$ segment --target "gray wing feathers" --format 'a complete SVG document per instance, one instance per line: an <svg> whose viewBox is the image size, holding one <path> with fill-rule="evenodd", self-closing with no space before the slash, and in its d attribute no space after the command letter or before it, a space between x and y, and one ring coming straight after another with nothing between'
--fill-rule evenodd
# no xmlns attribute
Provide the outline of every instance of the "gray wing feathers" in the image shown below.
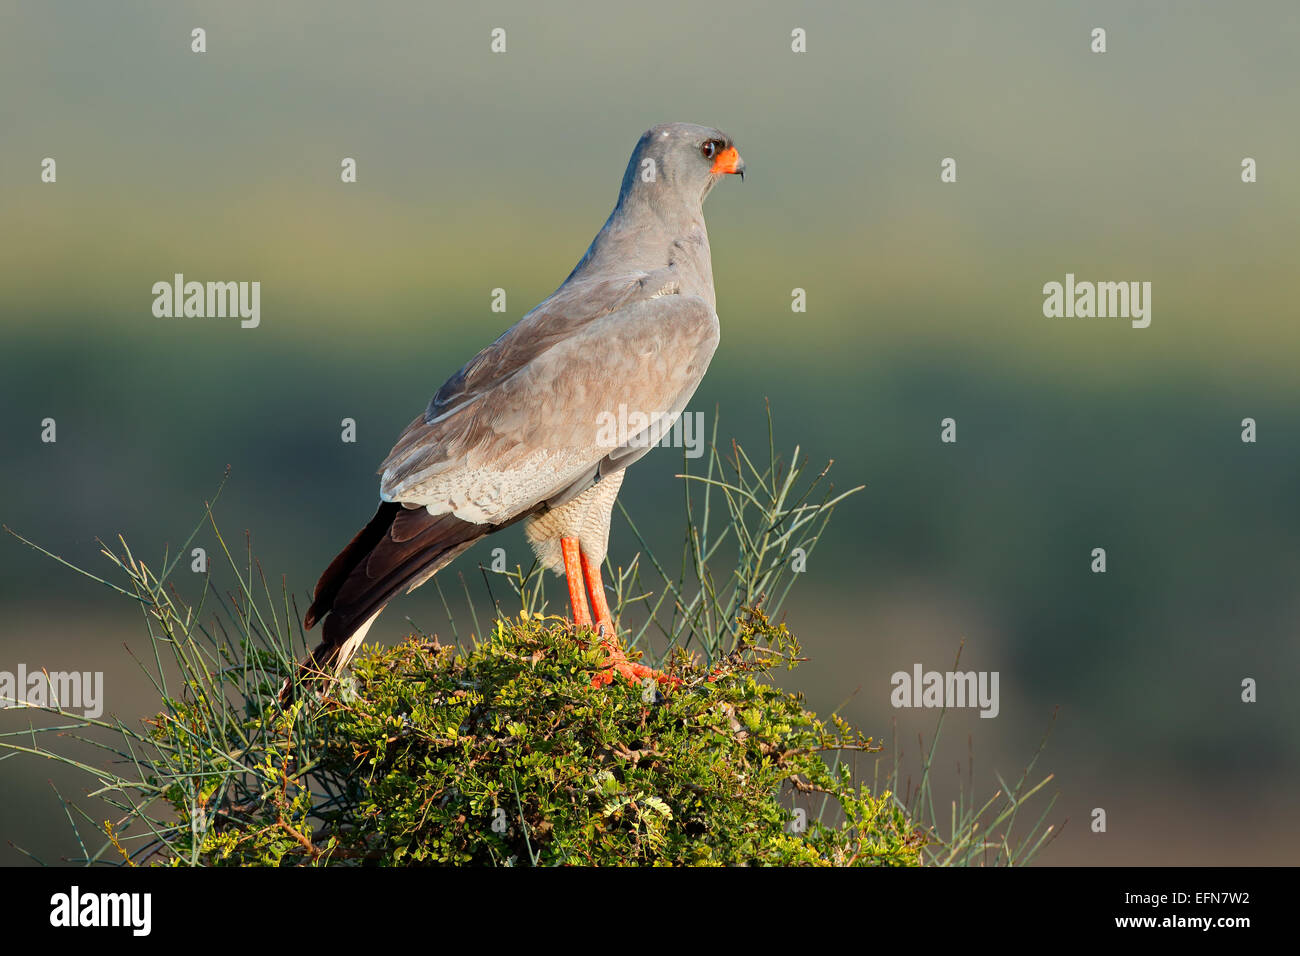
<svg viewBox="0 0 1300 956"><path fill-rule="evenodd" d="M643 273L621 280L620 306L582 319L573 318L582 302L601 301L590 281L560 290L473 360L439 392L425 414L410 424L382 466L381 494L386 500L426 506L431 513L452 513L465 520L494 524L581 489L600 471L606 473L626 466L649 450L635 441L635 432L609 440L609 420L637 422L637 412L671 425L696 389L718 343L718 321L710 305L699 297L674 294L670 276ZM600 280L606 294L611 280Z"/></svg>

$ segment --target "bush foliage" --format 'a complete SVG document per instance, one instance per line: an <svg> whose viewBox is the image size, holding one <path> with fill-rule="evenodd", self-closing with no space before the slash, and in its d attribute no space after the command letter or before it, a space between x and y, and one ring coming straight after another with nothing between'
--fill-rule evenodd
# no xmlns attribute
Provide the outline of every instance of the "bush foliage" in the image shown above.
<svg viewBox="0 0 1300 956"><path fill-rule="evenodd" d="M227 727L224 745L234 750L244 738L299 740L282 750L269 743L259 765L261 797L242 807L217 808L195 844L183 839L173 847L172 860L212 864L717 865L915 865L924 841L888 792L873 795L854 784L846 764L827 765L830 751L873 750L872 743L837 718L822 720L763 678L776 666L794 667L799 649L788 631L756 612L746 615L737 649L708 669L679 652L669 660L664 682L591 687L601 661L593 639L552 620L499 621L494 636L465 652L414 638L390 649L367 649L353 664L353 677L321 702L309 699L283 713L270 701L237 732ZM197 696L174 716L192 724L194 745L210 748L222 728L203 725L213 708ZM794 793L823 794L839 809L832 824L792 812ZM311 748L301 738L302 710L317 708ZM189 787L178 786L170 796L178 814L189 812ZM295 764L311 749L311 774ZM210 782L213 787L226 776L218 765Z"/></svg>

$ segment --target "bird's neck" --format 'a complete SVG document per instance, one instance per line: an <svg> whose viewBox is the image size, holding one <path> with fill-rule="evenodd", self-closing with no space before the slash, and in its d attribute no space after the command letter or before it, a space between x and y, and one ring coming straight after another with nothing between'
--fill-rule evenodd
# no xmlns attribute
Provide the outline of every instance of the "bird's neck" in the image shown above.
<svg viewBox="0 0 1300 956"><path fill-rule="evenodd" d="M670 267L680 274L683 294L700 295L713 302L713 290L710 249L702 211L698 209L657 209L647 204L628 206L621 204L614 209L606 223L570 276L572 280L587 275L638 271L652 272Z"/></svg>

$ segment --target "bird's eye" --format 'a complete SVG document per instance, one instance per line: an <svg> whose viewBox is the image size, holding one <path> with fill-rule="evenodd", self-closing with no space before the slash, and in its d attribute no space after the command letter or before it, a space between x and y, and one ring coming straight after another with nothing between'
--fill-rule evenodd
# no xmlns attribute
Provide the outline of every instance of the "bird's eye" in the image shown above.
<svg viewBox="0 0 1300 956"><path fill-rule="evenodd" d="M712 160L718 151L719 145L716 141L707 141L702 145L701 150L702 155L707 159Z"/></svg>

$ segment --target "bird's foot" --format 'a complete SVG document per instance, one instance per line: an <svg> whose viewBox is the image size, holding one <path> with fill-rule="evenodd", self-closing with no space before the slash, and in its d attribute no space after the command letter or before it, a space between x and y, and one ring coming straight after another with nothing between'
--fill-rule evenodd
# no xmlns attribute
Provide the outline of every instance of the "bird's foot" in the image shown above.
<svg viewBox="0 0 1300 956"><path fill-rule="evenodd" d="M650 681L661 687L678 687L681 683L680 679L667 675L648 666L629 659L616 639L603 638L601 645L605 658L599 670L593 675L591 683L593 687L607 686L613 683L615 675L623 677L628 683L637 684L642 680Z"/></svg>

